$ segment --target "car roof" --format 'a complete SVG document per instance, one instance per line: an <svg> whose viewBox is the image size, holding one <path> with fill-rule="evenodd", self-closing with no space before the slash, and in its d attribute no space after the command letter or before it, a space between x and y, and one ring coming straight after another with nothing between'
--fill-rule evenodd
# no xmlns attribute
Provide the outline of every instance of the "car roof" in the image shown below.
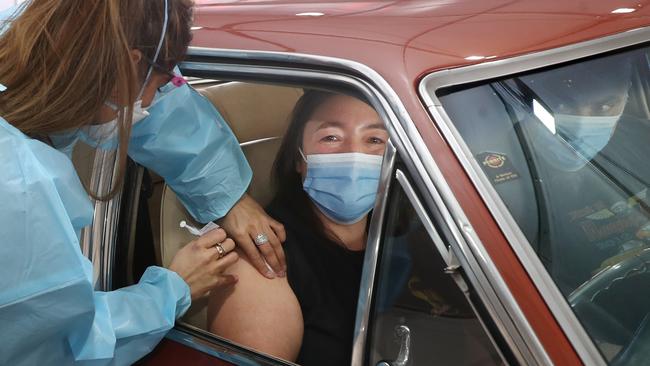
<svg viewBox="0 0 650 366"><path fill-rule="evenodd" d="M386 76L400 66L412 82L428 72L545 50L605 36L649 25L650 1L574 0L446 0L420 1L332 1L196 0L195 28L193 45L203 47L303 53L336 57L357 61L369 66Z"/></svg>

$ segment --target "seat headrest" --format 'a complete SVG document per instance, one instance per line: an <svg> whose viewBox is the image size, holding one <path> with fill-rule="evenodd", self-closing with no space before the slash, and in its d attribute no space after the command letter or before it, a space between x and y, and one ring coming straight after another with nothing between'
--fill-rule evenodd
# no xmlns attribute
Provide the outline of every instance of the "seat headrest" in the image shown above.
<svg viewBox="0 0 650 366"><path fill-rule="evenodd" d="M199 91L213 103L227 122L240 143L244 143L270 137L280 137L284 135L288 124L288 117L298 99L302 94L302 89L298 88L271 85L236 82L230 82L201 89Z"/></svg>

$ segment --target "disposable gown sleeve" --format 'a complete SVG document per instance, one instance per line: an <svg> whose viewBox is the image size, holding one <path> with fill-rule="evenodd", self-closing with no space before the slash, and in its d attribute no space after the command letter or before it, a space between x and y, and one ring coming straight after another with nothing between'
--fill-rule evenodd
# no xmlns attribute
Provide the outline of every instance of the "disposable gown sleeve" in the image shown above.
<svg viewBox="0 0 650 366"><path fill-rule="evenodd" d="M204 223L223 217L245 192L251 180L252 172L234 135L212 103L188 85L176 88L168 84L158 100L149 110L150 116L134 125L129 147L129 154L135 161L159 174L173 190L194 218Z"/></svg>
<svg viewBox="0 0 650 366"><path fill-rule="evenodd" d="M114 365L127 365L142 357L153 348L190 305L189 287L176 273L157 267L149 267L138 284L112 292L95 292L92 283L92 264L81 253L78 240L78 229L88 224L92 215L92 206L70 162L65 155L37 141L25 140L0 134L0 167L3 175L0 184L0 282L0 365L73 364Z"/></svg>
<svg viewBox="0 0 650 366"><path fill-rule="evenodd" d="M109 365L130 365L151 351L174 325L176 318L180 317L189 308L190 302L189 286L175 273L159 267L148 267L138 284L110 292L94 292L95 318L89 335L78 334L79 339L71 338L71 344L76 360L82 364L97 364L96 360L112 358Z"/></svg>

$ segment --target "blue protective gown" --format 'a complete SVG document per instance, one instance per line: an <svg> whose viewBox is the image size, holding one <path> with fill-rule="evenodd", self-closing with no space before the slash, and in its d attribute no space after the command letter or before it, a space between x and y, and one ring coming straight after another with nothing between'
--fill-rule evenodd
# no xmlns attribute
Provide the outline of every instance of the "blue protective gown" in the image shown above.
<svg viewBox="0 0 650 366"><path fill-rule="evenodd" d="M27 137L0 117L0 365L64 365L68 364L119 365L130 364L150 351L188 308L190 304L189 287L176 273L157 267L149 267L138 284L111 292L94 292L91 262L81 254L79 242L80 230L92 222L93 207L67 155L43 143ZM234 136L212 104L188 86L168 89L159 102L150 109L150 116L134 125L128 153L134 160L155 171L165 179L196 219L205 222L222 217L244 193L250 181L252 173Z"/></svg>

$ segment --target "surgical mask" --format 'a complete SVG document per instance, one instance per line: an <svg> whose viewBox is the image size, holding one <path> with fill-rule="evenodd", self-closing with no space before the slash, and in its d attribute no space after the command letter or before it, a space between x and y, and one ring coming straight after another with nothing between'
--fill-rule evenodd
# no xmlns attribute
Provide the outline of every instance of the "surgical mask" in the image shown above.
<svg viewBox="0 0 650 366"><path fill-rule="evenodd" d="M601 150L607 145L621 115L611 116L585 116L562 114L555 114L556 128L569 144L579 152L587 159L591 159Z"/></svg>
<svg viewBox="0 0 650 366"><path fill-rule="evenodd" d="M108 150L115 149L117 146L119 138L119 130L116 118L108 122L97 124L92 124L81 127L78 132L80 140L92 147ZM134 103L132 115L132 124L138 123L149 115L147 109L154 105L159 99L159 93L156 93L156 95L148 107L142 107L142 100L139 100ZM116 112L118 111L118 107L109 102L104 103Z"/></svg>
<svg viewBox="0 0 650 366"><path fill-rule="evenodd" d="M54 147L71 158L75 143L80 140L92 147L107 150L111 150L116 148L119 140L119 130L117 127L117 118L110 121L98 124L87 125L80 128L57 133L53 133L49 135ZM147 108L141 106L141 100L134 103L132 124L139 122L149 115L148 109L158 102L164 96L165 92L156 92L155 97ZM118 107L109 102L105 103L115 111ZM173 89L176 87L173 86L167 89Z"/></svg>
<svg viewBox="0 0 650 366"><path fill-rule="evenodd" d="M359 153L337 153L335 154L318 154L303 156L307 164L307 172L303 184L303 188L320 211L336 223L348 225L358 222L374 207L382 163L382 156Z"/></svg>

